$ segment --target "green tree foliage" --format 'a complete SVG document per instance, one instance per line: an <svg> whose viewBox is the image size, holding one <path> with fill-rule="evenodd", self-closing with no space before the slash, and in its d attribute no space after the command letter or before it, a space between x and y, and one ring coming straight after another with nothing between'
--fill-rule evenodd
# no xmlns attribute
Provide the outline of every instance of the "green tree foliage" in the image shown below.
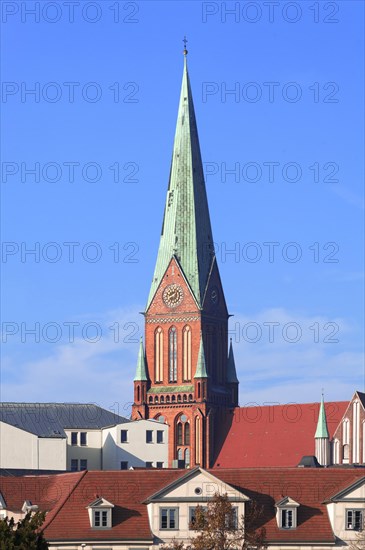
<svg viewBox="0 0 365 550"><path fill-rule="evenodd" d="M0 550L47 550L49 546L39 529L43 522L45 517L45 513L37 512L34 515L28 512L25 517L17 522L15 522L13 518L7 518L0 520Z"/></svg>

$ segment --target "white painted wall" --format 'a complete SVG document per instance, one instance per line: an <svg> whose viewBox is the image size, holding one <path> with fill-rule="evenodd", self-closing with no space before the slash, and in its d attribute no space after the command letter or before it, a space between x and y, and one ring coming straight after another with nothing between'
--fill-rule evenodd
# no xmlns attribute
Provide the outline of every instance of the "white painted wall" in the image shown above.
<svg viewBox="0 0 365 550"><path fill-rule="evenodd" d="M239 522L245 513L245 503L242 501L243 495L222 481L204 472L201 472L182 484L177 486L167 493L162 496L159 502L154 502L147 504L150 521L151 529L154 535L166 543L170 542L174 539L185 541L194 536L195 531L189 529L189 507L206 506L208 499L213 497L216 493L223 494L227 494L231 500L232 506L237 507L237 516ZM160 508L173 508L175 507L179 508L179 523L178 530L172 530L160 529ZM192 499L192 501L187 501L187 499Z"/></svg>
<svg viewBox="0 0 365 550"><path fill-rule="evenodd" d="M87 429L79 430L65 430L67 437L67 469L71 469L71 459L77 459L80 467L80 459L87 459L87 470L98 470L102 469L102 430L85 430ZM78 433L78 444L74 446L71 443L71 435L72 431ZM80 442L80 432L86 432L87 443L84 447Z"/></svg>
<svg viewBox="0 0 365 550"><path fill-rule="evenodd" d="M119 470L121 461L128 461L128 467L145 467L146 462L151 462L155 468L158 462L163 462L165 468L168 464L168 426L157 421L153 420L139 420L121 424L114 427L103 430L103 470ZM128 441L125 443L121 443L121 430L128 430ZM146 430L152 430L153 434L152 443L146 443ZM157 431L163 431L163 443L157 443Z"/></svg>
<svg viewBox="0 0 365 550"><path fill-rule="evenodd" d="M39 438L35 435L6 423L0 421L0 468L38 469L55 469L66 470L66 439L58 438Z"/></svg>

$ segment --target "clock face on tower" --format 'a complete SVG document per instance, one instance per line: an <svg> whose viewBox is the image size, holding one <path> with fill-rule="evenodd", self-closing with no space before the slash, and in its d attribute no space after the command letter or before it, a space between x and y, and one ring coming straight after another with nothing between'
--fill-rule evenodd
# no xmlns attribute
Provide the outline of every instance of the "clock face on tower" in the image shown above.
<svg viewBox="0 0 365 550"><path fill-rule="evenodd" d="M168 286L164 289L163 296L163 300L166 305L171 308L177 307L182 302L183 298L183 290L180 285L176 284L172 284Z"/></svg>

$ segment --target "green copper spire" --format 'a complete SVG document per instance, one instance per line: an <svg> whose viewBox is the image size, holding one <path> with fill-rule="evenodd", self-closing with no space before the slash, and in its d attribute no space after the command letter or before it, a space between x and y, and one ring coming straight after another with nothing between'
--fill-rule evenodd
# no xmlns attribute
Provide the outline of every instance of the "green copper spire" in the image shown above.
<svg viewBox="0 0 365 550"><path fill-rule="evenodd" d="M329 435L327 425L326 415L325 411L323 393L320 408L318 420L317 427L315 434L315 438L329 438Z"/></svg>
<svg viewBox="0 0 365 550"><path fill-rule="evenodd" d="M134 381L146 381L148 380L146 372L146 368L145 357L142 338L140 340L140 344L137 363L136 373L134 379Z"/></svg>
<svg viewBox="0 0 365 550"><path fill-rule="evenodd" d="M181 268L199 306L202 307L203 298L214 257L213 241L198 134L191 89L187 67L187 50L184 49L184 67L170 175L157 261L146 309L150 304L172 257L176 258Z"/></svg>
<svg viewBox="0 0 365 550"><path fill-rule="evenodd" d="M200 344L196 372L194 376L194 378L208 378L208 375L206 370L206 366L204 349L203 340L203 339L201 335Z"/></svg>
<svg viewBox="0 0 365 550"><path fill-rule="evenodd" d="M233 352L232 339L230 341L230 345L228 358L227 367L227 382L230 383L239 383L239 381L237 377L235 363L234 356Z"/></svg>

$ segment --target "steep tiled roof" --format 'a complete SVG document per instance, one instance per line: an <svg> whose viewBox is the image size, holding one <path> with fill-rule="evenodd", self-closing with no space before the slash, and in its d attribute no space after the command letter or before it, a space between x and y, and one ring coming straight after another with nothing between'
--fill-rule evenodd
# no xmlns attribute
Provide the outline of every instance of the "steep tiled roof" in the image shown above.
<svg viewBox="0 0 365 550"><path fill-rule="evenodd" d="M113 528L109 530L104 530L102 536L105 541L114 539L129 540L127 539L150 540L152 536L150 529L146 505L142 503L146 498L175 479L182 475L181 470L138 470L134 471L88 471L84 478L72 493L72 497L65 503L51 522L47 522L44 531L47 540L62 540L75 538L85 540L100 540L100 531L91 528L86 507L98 496L103 498L114 504L113 515Z"/></svg>
<svg viewBox="0 0 365 550"><path fill-rule="evenodd" d="M216 468L245 467L270 467L297 466L303 455L314 455L315 447L315 435L320 406L319 402L306 404L278 405L255 407L243 407L234 409L232 423L214 464ZM327 402L325 406L329 435L332 436L346 409L348 402Z"/></svg>
<svg viewBox="0 0 365 550"><path fill-rule="evenodd" d="M10 477L0 477L0 493L2 494L6 504L6 509L15 512L20 512L25 500L30 500L34 505L38 505L41 511L46 511L57 510L62 500L66 499L86 472L75 472L73 473L67 473L48 475L30 475Z"/></svg>
<svg viewBox="0 0 365 550"><path fill-rule="evenodd" d="M0 403L0 420L6 423L18 428L34 434L39 437L66 438L65 429L97 429L104 428L128 421L127 419L93 404L55 403L9 403Z"/></svg>
<svg viewBox="0 0 365 550"><path fill-rule="evenodd" d="M250 498L257 501L263 508L263 515L256 525L260 527L265 526L267 541L272 542L287 542L302 541L308 543L313 541L334 543L335 538L333 533L324 501L335 493L354 483L358 479L365 476L365 468L348 470L332 468L323 469L281 468L244 468L246 469L211 470L217 477L239 489ZM284 496L288 496L299 503L297 514L297 528L293 530L287 530L279 529L276 519L275 502L281 500Z"/></svg>
<svg viewBox="0 0 365 550"><path fill-rule="evenodd" d="M20 510L25 499L31 500L33 504L38 504L40 509L48 511L43 529L46 539L50 541L93 541L100 540L100 531L91 528L86 507L97 497L101 497L113 504L113 525L111 530L103 530L102 535L103 542L114 540L152 540L147 510L146 499L186 474L185 470L170 470L106 471L82 472L49 476L28 476L21 478L0 478L0 491L9 510ZM334 537L324 501L348 487L365 476L365 469L361 468L338 469L334 468L320 469L278 468L244 468L236 469L208 470L211 474L237 489L250 498L257 501L262 507L262 514L257 523L257 527L265 527L268 542L311 542L334 543ZM277 528L275 503L287 496L299 503L297 529L288 531Z"/></svg>

